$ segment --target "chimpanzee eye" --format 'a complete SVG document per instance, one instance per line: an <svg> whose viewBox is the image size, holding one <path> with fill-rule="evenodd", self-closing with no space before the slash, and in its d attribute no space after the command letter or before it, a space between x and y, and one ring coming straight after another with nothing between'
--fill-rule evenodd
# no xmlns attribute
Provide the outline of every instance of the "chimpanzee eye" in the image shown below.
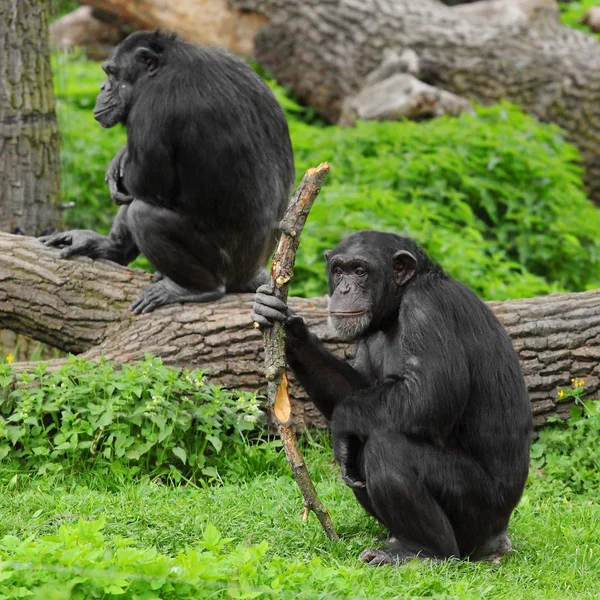
<svg viewBox="0 0 600 600"><path fill-rule="evenodd" d="M364 269L360 268L360 267L355 270L355 274L360 277L362 277L366 274L364 270Z"/></svg>
<svg viewBox="0 0 600 600"><path fill-rule="evenodd" d="M340 267L336 267L334 270L334 274L339 275L341 275L343 272L341 268Z"/></svg>

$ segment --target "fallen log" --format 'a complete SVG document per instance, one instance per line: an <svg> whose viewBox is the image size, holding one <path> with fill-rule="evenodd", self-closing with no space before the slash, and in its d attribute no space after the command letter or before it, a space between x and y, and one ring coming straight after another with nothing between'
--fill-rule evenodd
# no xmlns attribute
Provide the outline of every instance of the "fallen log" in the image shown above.
<svg viewBox="0 0 600 600"><path fill-rule="evenodd" d="M235 53L251 57L255 33L267 22L266 16L251 12L243 11L231 6L228 0L178 0L174 2L166 2L162 0L82 0L82 4L87 4L113 15L123 22L137 29L152 29L160 27L177 31L189 40L204 45L215 45L224 47Z"/></svg>
<svg viewBox="0 0 600 600"><path fill-rule="evenodd" d="M250 312L253 295L249 294L228 295L215 303L172 305L146 315L134 316L127 308L151 279L149 275L108 261L79 258L68 260L59 259L57 250L45 247L34 238L0 233L0 329L8 329L92 360L105 356L109 359L124 362L140 361L147 352L159 357L167 364L202 369L212 382L223 386L261 392L265 391L262 335L251 325ZM600 290L490 303L492 309L509 332L519 356L530 394L535 424L541 426L551 414L567 415L570 407L557 399L557 388L570 386L571 377L584 378L586 397L597 397L600 393ZM327 325L327 302L325 297L307 299L291 298L289 303L292 309L304 317L313 331L339 356L351 357L353 347L336 339ZM322 426L323 422L318 412L292 380L290 389L296 426Z"/></svg>
<svg viewBox="0 0 600 600"><path fill-rule="evenodd" d="M586 166L588 188L593 199L600 204L600 155L597 150L600 137L600 108L596 91L600 83L600 42L589 34L560 24L558 5L555 0L490 0L445 7L439 0L228 0L231 7L268 16L269 24L260 31L255 39L255 57L262 66L272 72L279 83L290 88L305 103L315 107L320 114L331 122L339 122L345 102L369 92L369 76L381 68L387 53L414 52L417 67L408 71L418 80L453 96L452 104L467 100L489 105L505 98L542 121L557 123L566 131L568 139L580 149ZM390 112L386 101L380 115L370 113L371 118L388 118ZM416 101L410 99L395 105L408 106L406 116L410 116ZM404 71L400 61L393 77ZM381 93L378 87L370 95Z"/></svg>

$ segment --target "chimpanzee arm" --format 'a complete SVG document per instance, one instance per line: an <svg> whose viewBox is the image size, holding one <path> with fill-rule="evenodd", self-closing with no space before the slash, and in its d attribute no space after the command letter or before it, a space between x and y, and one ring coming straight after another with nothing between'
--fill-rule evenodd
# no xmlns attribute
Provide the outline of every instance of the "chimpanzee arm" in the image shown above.
<svg viewBox="0 0 600 600"><path fill-rule="evenodd" d="M179 167L174 157L176 152L186 154L186 148L180 148L178 140L186 138L183 132L176 133L170 119L166 115L158 114L153 117L159 122L162 118L167 124L157 128L155 123L138 115L141 122L135 127L128 127L128 139L125 159L126 163L123 169L122 185L128 193L139 199L151 201L155 205L163 206L174 210L181 209L179 196L183 190L177 188L178 175L177 170L182 168L183 158ZM148 97L144 102L152 101ZM167 136L168 131L172 134Z"/></svg>
<svg viewBox="0 0 600 600"><path fill-rule="evenodd" d="M366 388L368 384L366 378L350 365L329 352L316 336L310 333L303 319L290 311L286 304L273 296L270 285L266 284L257 289L252 316L253 320L263 327L271 326L274 321L281 321L285 323L286 331L286 354L288 362L295 375L321 413L329 420L338 401L355 391Z"/></svg>
<svg viewBox="0 0 600 600"><path fill-rule="evenodd" d="M95 259L108 259L123 265L127 265L140 253L134 242L127 223L127 215L128 205L120 207L108 237L90 230L71 230L57 233L47 236L40 237L39 240L48 246L61 248L60 258L67 258L78 255L85 256Z"/></svg>
<svg viewBox="0 0 600 600"><path fill-rule="evenodd" d="M298 317L294 317L301 320L301 327L297 321L286 325L286 352L288 363L309 397L326 419L330 421L334 408L338 402L357 390L362 390L368 387L368 382L358 371L345 361L340 359L327 350L317 337L309 332L304 322ZM298 337L298 330L303 331Z"/></svg>
<svg viewBox="0 0 600 600"><path fill-rule="evenodd" d="M123 180L125 172L125 168L128 156L127 149L127 144L119 150L111 162L105 176L105 180L109 189L109 193L114 202L118 205L130 204L134 199L124 187Z"/></svg>
<svg viewBox="0 0 600 600"><path fill-rule="evenodd" d="M139 255L139 251L133 239L128 223L128 215L129 205L122 205L119 209L108 236L112 256L111 260L123 265L127 265Z"/></svg>
<svg viewBox="0 0 600 600"><path fill-rule="evenodd" d="M401 309L402 341L398 340L398 351L402 353L402 365L397 374L380 385L356 392L344 401L335 412L331 428L339 435L356 434L364 437L375 428L391 429L433 441L444 441L450 433L466 407L470 392L470 378L467 359L463 345L446 318L442 318L432 307L424 305Z"/></svg>

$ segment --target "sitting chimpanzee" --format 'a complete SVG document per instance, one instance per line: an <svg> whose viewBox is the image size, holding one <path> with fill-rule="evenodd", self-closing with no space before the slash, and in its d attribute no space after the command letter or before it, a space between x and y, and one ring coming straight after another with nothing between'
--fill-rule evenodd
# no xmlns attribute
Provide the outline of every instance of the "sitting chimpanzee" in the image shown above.
<svg viewBox="0 0 600 600"><path fill-rule="evenodd" d="M142 252L164 278L145 289L132 307L136 313L153 311L156 307L176 302L207 301L219 298L227 291L253 291L268 279L264 268L277 240L278 222L283 215L294 178L293 156L285 115L269 88L246 63L221 49L198 47L164 31L133 33L118 46L103 67L108 77L98 95L94 116L104 128L121 123L127 127L127 145L115 155L106 177L112 199L121 206L108 236L85 230L68 231L41 238L48 245L62 247L61 257L79 255L109 259L125 265Z"/></svg>
<svg viewBox="0 0 600 600"><path fill-rule="evenodd" d="M510 339L488 307L469 289L448 277L411 239L388 233L365 231L354 234L327 253L330 324L342 338L357 341L356 356L352 366L332 355L307 328L304 322L271 294L268 284L258 288L252 314L259 326L268 326L276 319L286 324L288 362L311 399L330 422L335 453L344 478L364 508L386 526L391 536L387 545L380 550L364 549L360 559L371 564L398 563L416 556L437 559L452 557L497 560L511 547L506 532L511 513L519 501L527 477L532 420L527 390Z"/></svg>

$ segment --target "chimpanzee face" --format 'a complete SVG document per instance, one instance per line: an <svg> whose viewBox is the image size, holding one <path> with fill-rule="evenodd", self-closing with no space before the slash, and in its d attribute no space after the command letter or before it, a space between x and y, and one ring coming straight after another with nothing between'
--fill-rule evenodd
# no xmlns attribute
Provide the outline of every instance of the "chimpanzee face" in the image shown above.
<svg viewBox="0 0 600 600"><path fill-rule="evenodd" d="M367 330L371 322L375 303L374 294L376 287L372 267L362 258L338 254L331 257L329 264L329 273L330 285L334 290L329 301L329 323L342 339L356 339Z"/></svg>
<svg viewBox="0 0 600 600"><path fill-rule="evenodd" d="M161 50L148 32L140 32L130 36L115 48L110 59L103 63L102 67L108 77L102 85L96 101L94 112L94 118L105 128L109 128L119 123L125 124L134 101L135 91L139 94L147 78L152 77L158 72L161 64Z"/></svg>
<svg viewBox="0 0 600 600"><path fill-rule="evenodd" d="M407 250L382 246L374 235L365 236L365 231L352 236L332 251L325 252L328 268L330 296L329 305L329 324L343 340L355 340L363 335L371 328L397 314L402 290L415 274L417 260L413 254ZM382 240L389 241L389 237Z"/></svg>

